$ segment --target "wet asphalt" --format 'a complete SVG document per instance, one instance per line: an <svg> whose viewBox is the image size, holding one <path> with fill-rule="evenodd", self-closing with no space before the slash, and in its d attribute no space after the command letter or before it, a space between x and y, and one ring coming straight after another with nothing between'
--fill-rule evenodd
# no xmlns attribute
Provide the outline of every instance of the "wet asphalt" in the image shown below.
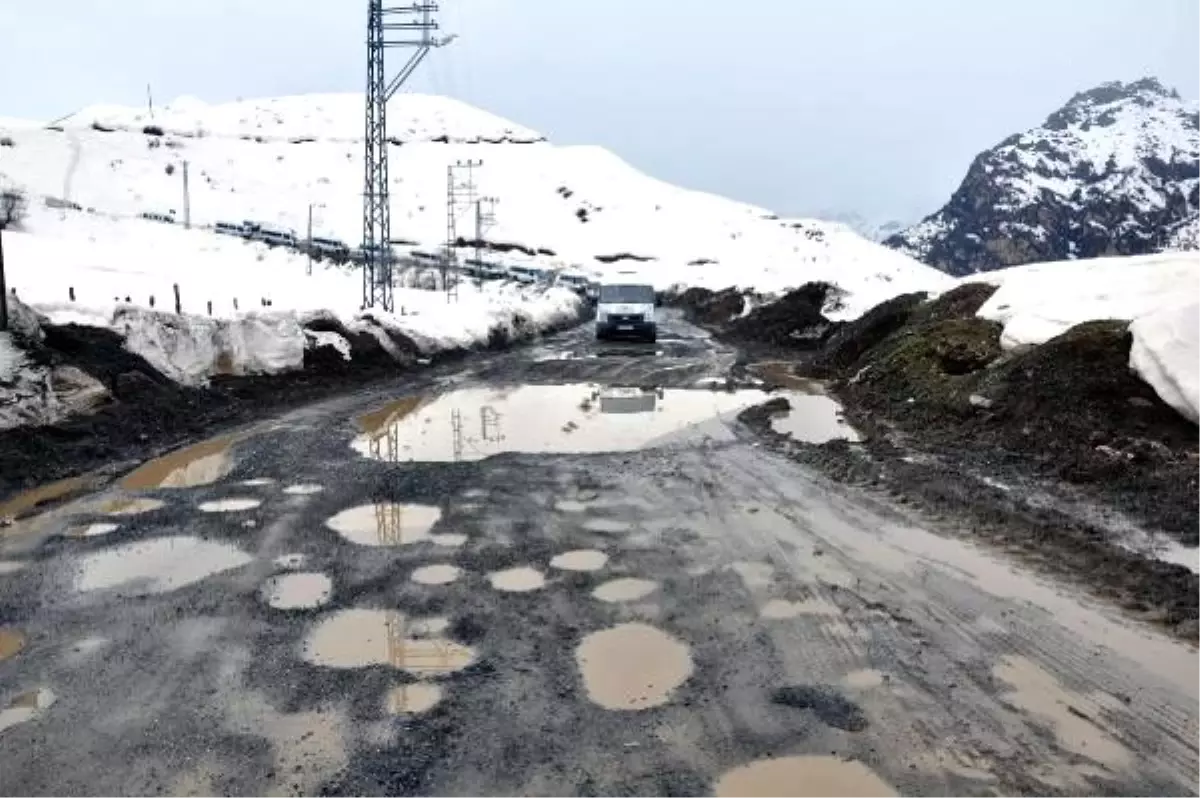
<svg viewBox="0 0 1200 798"><path fill-rule="evenodd" d="M844 794L889 789L904 794L1194 794L1197 789L1197 651L1020 570L993 552L931 534L914 517L767 451L734 418L738 408L770 397L719 390L738 354L670 315L656 345L596 344L584 326L525 349L441 367L405 382L312 405L248 428L171 469L173 487L109 488L2 531L0 560L0 794L705 794L761 788L768 794ZM129 495L160 500L137 514L114 515L108 502ZM288 596L270 592L290 573L321 574L301 579ZM396 701L397 688L413 689L411 704Z"/></svg>

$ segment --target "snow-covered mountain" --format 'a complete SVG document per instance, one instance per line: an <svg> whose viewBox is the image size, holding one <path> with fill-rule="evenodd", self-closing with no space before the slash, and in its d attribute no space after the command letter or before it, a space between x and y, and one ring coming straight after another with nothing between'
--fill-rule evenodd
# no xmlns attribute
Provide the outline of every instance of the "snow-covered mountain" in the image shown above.
<svg viewBox="0 0 1200 798"><path fill-rule="evenodd" d="M902 231L906 225L896 220L878 221L869 220L857 212L853 211L824 211L817 214L819 219L837 222L845 225L855 232L871 241L881 242Z"/></svg>
<svg viewBox="0 0 1200 798"><path fill-rule="evenodd" d="M844 226L812 220L781 220L765 209L682 188L646 176L599 146L555 146L536 132L453 100L436 96L398 95L388 106L393 238L430 251L446 239L447 165L470 159L482 162L474 171L478 196L497 197L496 222L483 236L509 259L535 259L551 266L575 266L593 273L638 267L659 285L742 286L777 292L813 280L829 280L848 292L845 314L857 313L898 292L942 287L944 276L902 254L863 239ZM249 219L285 225L304 235L309 205L313 204L315 235L338 237L352 246L360 242L362 178L361 95L312 95L210 105L189 98L157 110L101 106L84 109L49 128L16 120L0 123L0 178L25 186L34 194L75 204L52 212L40 206L26 227L32 235L91 242L72 263L91 264L94 283L118 267L104 259L153 239L156 255L146 258L159 282L195 282L195 253L205 249L224 264L243 263L237 271L250 281L268 270L274 286L306 282L303 259L260 248L205 231L182 231L175 225L160 225L152 237L144 233L154 224L134 219L143 212L182 214L182 164L188 162L191 218L195 225ZM355 275L346 275L344 298L324 284L319 300L357 308L362 289ZM38 288L37 275L22 276L16 263L10 281L24 297L44 289L60 300L65 287ZM474 238L474 213L462 206L458 235Z"/></svg>
<svg viewBox="0 0 1200 798"><path fill-rule="evenodd" d="M887 245L950 273L960 275L1030 262L1151 253L1182 247L1195 240L1200 187L1200 136L1196 103L1187 103L1152 77L1130 83L1110 82L1076 95L1036 128L1014 135L976 157L962 183L944 207L912 227L884 241Z"/></svg>

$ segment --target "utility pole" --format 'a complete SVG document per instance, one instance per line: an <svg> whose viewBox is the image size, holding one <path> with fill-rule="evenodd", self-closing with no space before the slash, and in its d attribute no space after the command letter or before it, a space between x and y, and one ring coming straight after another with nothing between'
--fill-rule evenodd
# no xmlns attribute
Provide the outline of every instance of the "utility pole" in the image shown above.
<svg viewBox="0 0 1200 798"><path fill-rule="evenodd" d="M475 204L475 230L474 243L476 267L479 271L476 281L477 286L481 286L483 281L482 266L482 254L484 246L484 235L487 229L495 224L495 206L499 200L493 197L485 197L477 200Z"/></svg>
<svg viewBox="0 0 1200 798"><path fill-rule="evenodd" d="M182 164L183 198L183 216L185 229L190 229L190 214L189 175L189 162L185 159Z"/></svg>
<svg viewBox="0 0 1200 798"><path fill-rule="evenodd" d="M313 204L310 202L308 206L307 237L307 244L306 248L307 256L307 275L311 277L313 263L312 254L313 240Z"/></svg>
<svg viewBox="0 0 1200 798"><path fill-rule="evenodd" d="M436 3L416 1L407 6L383 7L383 0L368 0L368 54L365 126L364 190L362 251L363 255L363 308L378 307L387 312L394 310L390 221L390 208L386 113L387 103L410 76L432 48L446 45L453 37L435 38L432 34L440 28L431 14L439 9ZM389 80L385 71L385 49L399 47L413 50L400 72ZM401 38L387 38L398 31Z"/></svg>
<svg viewBox="0 0 1200 798"><path fill-rule="evenodd" d="M452 292L449 280L450 272L457 270L457 245L458 237L457 224L460 206L474 207L476 187L474 179L474 169L482 165L482 161L470 159L466 161L459 161L447 167L447 236L443 251L442 266L443 287L447 294L447 301L457 300L457 281ZM466 178L458 177L462 172L466 174Z"/></svg>

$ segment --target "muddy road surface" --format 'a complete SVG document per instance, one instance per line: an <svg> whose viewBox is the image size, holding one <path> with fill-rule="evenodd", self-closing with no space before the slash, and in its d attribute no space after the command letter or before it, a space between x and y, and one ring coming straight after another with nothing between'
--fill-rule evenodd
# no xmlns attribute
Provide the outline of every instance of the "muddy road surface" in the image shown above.
<svg viewBox="0 0 1200 798"><path fill-rule="evenodd" d="M933 535L915 519L767 451L734 417L764 395L722 387L737 354L674 319L654 346L597 346L584 327L526 350L475 360L390 392L379 389L307 407L148 463L119 482L0 531L0 791L6 794L1013 794L1194 794L1197 789L1197 651L968 542ZM848 434L830 407L813 402L796 433L817 439Z"/></svg>

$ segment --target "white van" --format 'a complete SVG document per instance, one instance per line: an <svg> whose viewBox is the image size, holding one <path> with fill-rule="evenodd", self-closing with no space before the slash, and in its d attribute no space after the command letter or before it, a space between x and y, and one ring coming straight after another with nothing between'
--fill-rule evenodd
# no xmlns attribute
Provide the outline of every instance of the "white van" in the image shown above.
<svg viewBox="0 0 1200 798"><path fill-rule="evenodd" d="M656 341L657 335L655 312L655 293L653 285L631 276L617 275L606 279L599 287L596 315L596 338L600 340L629 337L652 342Z"/></svg>

